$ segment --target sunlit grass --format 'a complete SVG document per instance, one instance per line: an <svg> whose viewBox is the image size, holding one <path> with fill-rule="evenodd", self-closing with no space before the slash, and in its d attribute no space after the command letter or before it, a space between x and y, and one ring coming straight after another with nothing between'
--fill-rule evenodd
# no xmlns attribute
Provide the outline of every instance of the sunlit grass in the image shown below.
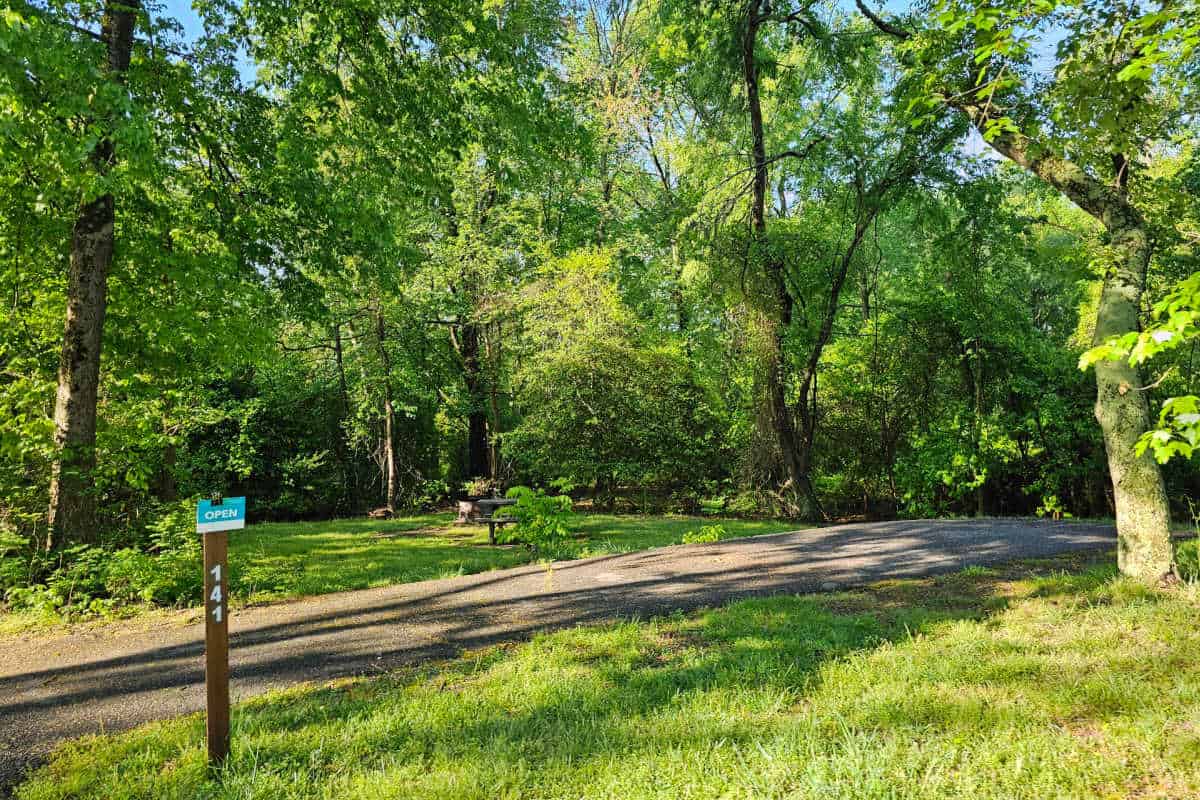
<svg viewBox="0 0 1200 800"><path fill-rule="evenodd" d="M934 579L886 582L864 591L747 601L695 615L572 629L386 677L296 688L237 707L232 760L218 777L205 771L200 716L68 745L17 794L23 800L165 798L565 798L1006 798L1185 797L1200 793L1200 603L1190 587L1156 593L1114 577L1110 562L1073 557L1000 570L971 570Z"/></svg>

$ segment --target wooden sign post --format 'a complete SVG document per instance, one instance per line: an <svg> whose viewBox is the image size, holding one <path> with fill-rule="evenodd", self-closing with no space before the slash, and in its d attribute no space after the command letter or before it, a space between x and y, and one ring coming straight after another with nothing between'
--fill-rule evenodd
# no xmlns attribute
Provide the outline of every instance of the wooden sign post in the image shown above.
<svg viewBox="0 0 1200 800"><path fill-rule="evenodd" d="M230 699L229 680L227 590L227 556L228 532L221 531L208 533L203 536L204 554L206 611L205 632L205 667L207 723L207 745L210 763L216 766L222 764L230 751Z"/></svg>
<svg viewBox="0 0 1200 800"><path fill-rule="evenodd" d="M229 498L223 501L219 496L210 501L202 501L197 508L197 528L203 537L205 609L205 666L208 756L210 765L220 767L230 752L229 634L228 629L228 530L243 528L245 523L245 498Z"/></svg>

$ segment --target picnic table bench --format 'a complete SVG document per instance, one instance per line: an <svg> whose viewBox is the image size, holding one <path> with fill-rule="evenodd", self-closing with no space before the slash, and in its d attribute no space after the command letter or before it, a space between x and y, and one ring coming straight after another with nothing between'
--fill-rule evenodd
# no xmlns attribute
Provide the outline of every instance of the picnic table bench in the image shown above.
<svg viewBox="0 0 1200 800"><path fill-rule="evenodd" d="M497 527L518 522L515 517L505 514L499 509L516 504L516 499L487 498L474 501L479 511L479 518L488 524L489 532L489 543L495 546L496 540L495 532Z"/></svg>

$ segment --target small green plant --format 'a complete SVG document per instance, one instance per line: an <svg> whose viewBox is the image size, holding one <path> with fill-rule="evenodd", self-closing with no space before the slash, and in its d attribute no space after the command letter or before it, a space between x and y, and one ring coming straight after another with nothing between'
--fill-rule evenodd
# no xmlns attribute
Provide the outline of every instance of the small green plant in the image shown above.
<svg viewBox="0 0 1200 800"><path fill-rule="evenodd" d="M18 587L27 583L30 575L30 560L27 556L29 542L26 538L7 528L0 522L0 598L8 587Z"/></svg>
<svg viewBox="0 0 1200 800"><path fill-rule="evenodd" d="M511 514L518 521L510 533L502 533L501 541L521 541L536 552L543 553L554 550L568 538L569 532L566 522L571 511L571 499L564 495L546 495L544 490L518 486L509 490L506 497L518 501L511 508Z"/></svg>
<svg viewBox="0 0 1200 800"><path fill-rule="evenodd" d="M470 497L490 497L499 487L497 482L488 478L477 478L462 483L462 489L465 494Z"/></svg>
<svg viewBox="0 0 1200 800"><path fill-rule="evenodd" d="M723 525L717 524L718 525L703 526L698 530L689 531L684 534L682 538L682 544L710 543L717 542L728 537L728 535Z"/></svg>
<svg viewBox="0 0 1200 800"><path fill-rule="evenodd" d="M446 502L450 496L450 486L446 481L438 479L430 479L422 482L415 495L415 503L419 508L426 509L436 508Z"/></svg>
<svg viewBox="0 0 1200 800"><path fill-rule="evenodd" d="M1070 519L1073 515L1066 511L1064 506L1056 495L1049 495L1044 497L1041 504L1036 510L1037 516L1041 518L1048 517L1055 520L1066 519Z"/></svg>

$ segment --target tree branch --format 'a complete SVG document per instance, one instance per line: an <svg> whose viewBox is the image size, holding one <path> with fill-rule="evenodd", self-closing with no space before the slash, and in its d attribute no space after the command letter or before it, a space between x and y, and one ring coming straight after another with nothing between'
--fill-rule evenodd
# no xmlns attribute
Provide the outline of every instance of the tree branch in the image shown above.
<svg viewBox="0 0 1200 800"><path fill-rule="evenodd" d="M855 0L855 3L860 12L880 31L900 40L906 40L912 37L911 32L889 22L868 8L862 0Z"/></svg>
<svg viewBox="0 0 1200 800"><path fill-rule="evenodd" d="M823 135L818 135L801 150L792 149L778 153L769 157L764 161L764 165L770 164L785 158L796 158L800 160L806 159L816 145L826 140L827 137Z"/></svg>
<svg viewBox="0 0 1200 800"><path fill-rule="evenodd" d="M1140 214L1128 201L1123 192L1089 174L1079 165L1067 159L1053 154L1050 150L1019 130L1001 128L988 131L988 135L984 135L989 119L993 118L993 106L989 103L942 98L947 105L964 113L975 129L983 135L986 143L999 153L1060 191L1079 207L1095 218L1100 219L1113 208L1119 208L1132 219L1140 220Z"/></svg>

